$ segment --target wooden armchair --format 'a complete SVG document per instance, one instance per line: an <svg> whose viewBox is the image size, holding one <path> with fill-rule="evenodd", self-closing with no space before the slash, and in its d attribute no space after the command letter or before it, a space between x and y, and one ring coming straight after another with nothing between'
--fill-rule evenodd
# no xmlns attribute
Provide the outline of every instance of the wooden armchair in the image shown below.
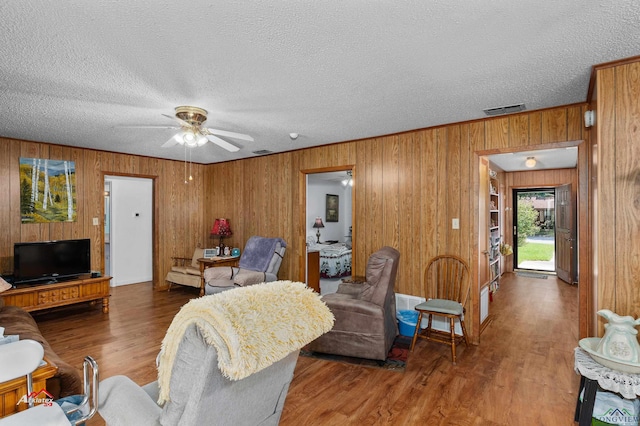
<svg viewBox="0 0 640 426"><path fill-rule="evenodd" d="M462 339L468 346L468 342L464 320L465 306L468 300L470 285L469 269L467 263L459 257L451 255L440 255L431 260L425 272L425 293L426 301L414 307L419 313L410 349L412 352L418 337L450 345L453 364L456 364L456 342ZM433 315L448 318L451 331L447 333L432 329L432 319ZM459 320L463 336L456 336L455 331L455 319ZM426 329L420 330L421 321L424 315L428 315L428 325Z"/></svg>

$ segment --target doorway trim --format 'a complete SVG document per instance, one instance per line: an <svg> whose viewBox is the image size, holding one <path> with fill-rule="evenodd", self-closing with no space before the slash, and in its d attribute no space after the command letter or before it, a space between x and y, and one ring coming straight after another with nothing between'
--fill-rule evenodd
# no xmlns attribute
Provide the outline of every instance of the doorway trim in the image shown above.
<svg viewBox="0 0 640 426"><path fill-rule="evenodd" d="M351 170L354 183L352 190L352 252L356 252L356 245L357 223L355 214L356 210L356 194L357 180L356 167L353 163L348 165L344 165L311 169L299 170L299 187L300 211L298 221L298 239L300 243L300 247L304 247L304 250L300 250L299 263L299 274L297 280L301 282L306 282L306 278L307 270L306 266L307 256L306 235L307 195L307 175L329 172L338 172ZM352 276L356 268L356 259L352 255Z"/></svg>
<svg viewBox="0 0 640 426"><path fill-rule="evenodd" d="M498 154L537 150L572 147L578 147L578 156L576 170L578 180L577 197L577 206L578 270L578 320L579 338L589 336L591 326L589 318L593 317L593 307L591 302L593 298L592 265L592 242L590 228L591 224L590 205L590 161L590 148L584 139L572 141L535 145L530 145L513 148L504 148L475 151L473 160L474 192L473 206L476 219L479 213L479 174L481 157ZM480 343L480 319L479 304L481 283L479 279L478 258L480 252L479 229L479 224L477 220L471 220L472 234L475 238L475 243L472 248L473 265L472 270L473 278L471 295L474 314L472 318L473 330L478 330L474 339L474 343Z"/></svg>
<svg viewBox="0 0 640 426"><path fill-rule="evenodd" d="M128 173L101 171L102 183L101 187L103 188L106 176L126 177L150 179L152 184L152 241L151 245L152 255L152 283L154 290L158 290L157 279L159 275L157 270L158 266L157 260L157 253L159 252L157 235L158 233L158 211L156 208L156 200L158 197L157 175L152 175ZM104 224L101 227L102 254L101 259L101 271L105 271L105 262L104 243L105 239ZM102 220L104 220L105 215L104 206L104 202L102 202L100 207Z"/></svg>

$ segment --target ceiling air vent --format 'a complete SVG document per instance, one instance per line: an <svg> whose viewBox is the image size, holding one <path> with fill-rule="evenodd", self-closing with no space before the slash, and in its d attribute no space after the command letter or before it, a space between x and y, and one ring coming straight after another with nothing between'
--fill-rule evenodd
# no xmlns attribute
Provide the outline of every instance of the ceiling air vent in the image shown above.
<svg viewBox="0 0 640 426"><path fill-rule="evenodd" d="M526 110L525 104L524 103L520 104L517 104L505 106L491 108L483 109L484 113L488 116L492 116L501 115L518 112Z"/></svg>
<svg viewBox="0 0 640 426"><path fill-rule="evenodd" d="M253 151L252 153L258 155L264 155L272 153L272 151L264 149L262 150Z"/></svg>

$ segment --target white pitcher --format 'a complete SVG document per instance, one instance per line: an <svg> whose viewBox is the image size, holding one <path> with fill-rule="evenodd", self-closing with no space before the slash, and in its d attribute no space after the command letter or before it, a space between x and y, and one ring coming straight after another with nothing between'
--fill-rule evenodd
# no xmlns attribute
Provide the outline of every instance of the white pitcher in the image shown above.
<svg viewBox="0 0 640 426"><path fill-rule="evenodd" d="M620 316L609 310L604 309L597 312L599 315L608 320L608 324L605 324L605 334L597 346L596 351L612 359L636 363L640 363L640 345L637 339L638 332L635 326L640 324L640 318L636 319L630 316Z"/></svg>

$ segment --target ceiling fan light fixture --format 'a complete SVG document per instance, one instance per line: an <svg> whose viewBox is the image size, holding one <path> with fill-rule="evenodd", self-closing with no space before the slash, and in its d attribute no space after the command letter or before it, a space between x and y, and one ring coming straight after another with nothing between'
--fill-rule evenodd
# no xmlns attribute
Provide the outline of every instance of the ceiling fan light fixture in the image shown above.
<svg viewBox="0 0 640 426"><path fill-rule="evenodd" d="M183 133L184 132L177 132L173 137L173 139L176 143L181 145L184 144Z"/></svg>
<svg viewBox="0 0 640 426"><path fill-rule="evenodd" d="M177 144L191 148L200 147L210 142L230 152L237 152L240 148L222 138L225 137L249 141L255 140L251 136L244 134L218 129L208 128L202 127L207 119L207 111L201 108L189 106L181 106L175 108L175 118L165 114L161 114L167 118L176 120L180 126L171 128L179 128L179 132L161 146L164 148L174 146Z"/></svg>
<svg viewBox="0 0 640 426"><path fill-rule="evenodd" d="M535 158L533 157L527 157L525 164L526 167L531 168L535 167L535 166L537 162Z"/></svg>
<svg viewBox="0 0 640 426"><path fill-rule="evenodd" d="M184 145L185 144L190 147L193 147L197 145L197 138L195 134L193 132L189 131L185 131L182 138L183 138Z"/></svg>
<svg viewBox="0 0 640 426"><path fill-rule="evenodd" d="M203 135L201 134L197 134L199 135L196 135L197 140L196 142L197 146L202 146L208 142L208 139Z"/></svg>

